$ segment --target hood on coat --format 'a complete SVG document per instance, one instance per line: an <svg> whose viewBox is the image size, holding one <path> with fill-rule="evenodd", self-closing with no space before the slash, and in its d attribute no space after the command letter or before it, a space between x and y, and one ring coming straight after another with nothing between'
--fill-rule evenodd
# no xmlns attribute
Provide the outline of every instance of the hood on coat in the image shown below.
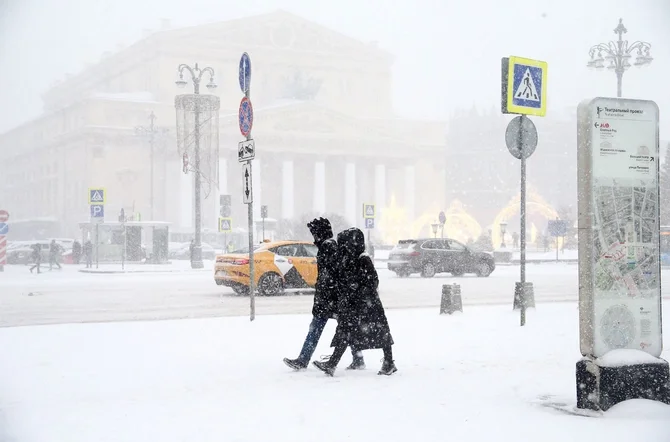
<svg viewBox="0 0 670 442"><path fill-rule="evenodd" d="M337 243L342 253L349 257L357 257L365 252L365 237L363 232L354 226L339 233L337 237Z"/></svg>

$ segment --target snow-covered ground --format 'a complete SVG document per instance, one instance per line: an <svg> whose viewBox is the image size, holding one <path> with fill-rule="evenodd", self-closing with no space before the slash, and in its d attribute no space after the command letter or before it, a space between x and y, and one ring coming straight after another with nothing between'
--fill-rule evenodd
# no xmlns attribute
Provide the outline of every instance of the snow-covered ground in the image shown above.
<svg viewBox="0 0 670 442"><path fill-rule="evenodd" d="M646 401L631 401L618 405L605 414L586 417L569 414L575 403L574 368L579 357L576 303L544 303L529 312L527 327L518 327L518 315L507 306L467 306L463 314L440 317L435 309L389 310L389 318L396 343L393 352L400 372L390 377L376 376L381 356L379 351L366 352L367 371L351 373L342 369L351 359L347 354L334 378L329 378L311 367L305 372L293 372L282 364L281 357L297 355L310 318L306 315L271 315L258 317L254 323L243 317L230 317L167 321L56 325L0 328L0 432L2 442L265 441L288 442L399 441L563 442L581 440L666 442L670 440L670 406ZM335 327L329 323L315 356L329 354L328 344Z"/></svg>
<svg viewBox="0 0 670 442"><path fill-rule="evenodd" d="M30 274L25 266L8 266L5 272L0 274L0 326L131 320L167 319L249 315L249 297L236 296L229 288L218 286L214 283L209 261L209 270L189 271L186 263L176 267L177 272L168 273L94 274L79 273L73 266L64 266L62 271L46 272L40 275ZM512 304L515 281L519 280L519 266L499 266L489 278L480 278L470 275L454 278L447 274L428 279L421 278L417 275L403 280L384 268L380 269L380 293L387 309L419 307L439 308L442 284L457 283L461 285L464 305L489 304ZM540 303L551 301L575 301L578 296L577 264L545 263L527 265L527 279L534 283L536 301ZM257 297L257 315L311 313L312 299L310 292L293 293L286 296L272 297ZM663 294L670 299L670 287L665 285ZM670 268L662 272L666 279L670 276Z"/></svg>

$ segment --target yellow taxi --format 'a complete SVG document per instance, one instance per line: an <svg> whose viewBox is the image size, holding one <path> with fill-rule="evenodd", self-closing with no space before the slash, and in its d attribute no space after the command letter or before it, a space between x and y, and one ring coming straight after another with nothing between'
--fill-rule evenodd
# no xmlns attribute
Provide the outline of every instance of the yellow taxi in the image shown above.
<svg viewBox="0 0 670 442"><path fill-rule="evenodd" d="M287 241L262 242L254 251L255 286L260 294L270 296L282 294L285 288L313 288L316 282L317 272L316 258L318 249L313 243L302 241ZM228 254L217 255L214 270L214 279L217 284L230 287L238 294L249 294L249 253L230 253Z"/></svg>

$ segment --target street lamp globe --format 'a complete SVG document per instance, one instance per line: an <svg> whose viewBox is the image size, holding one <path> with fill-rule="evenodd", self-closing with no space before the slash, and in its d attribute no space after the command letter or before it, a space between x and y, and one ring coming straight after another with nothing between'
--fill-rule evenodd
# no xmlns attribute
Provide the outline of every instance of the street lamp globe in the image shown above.
<svg viewBox="0 0 670 442"><path fill-rule="evenodd" d="M210 79L206 86L209 90L213 90L217 88L217 85L214 80L214 77L210 77Z"/></svg>
<svg viewBox="0 0 670 442"><path fill-rule="evenodd" d="M506 221L502 221L500 224L500 230L503 235L506 233L507 222Z"/></svg>
<svg viewBox="0 0 670 442"><path fill-rule="evenodd" d="M187 81L183 79L183 75L180 74L179 78L175 81L176 86L179 88L183 88L187 85Z"/></svg>

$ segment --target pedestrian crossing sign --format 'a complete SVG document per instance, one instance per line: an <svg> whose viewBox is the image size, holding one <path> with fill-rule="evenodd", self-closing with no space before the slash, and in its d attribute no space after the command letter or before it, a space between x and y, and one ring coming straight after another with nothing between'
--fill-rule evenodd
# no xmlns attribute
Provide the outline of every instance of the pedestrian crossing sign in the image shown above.
<svg viewBox="0 0 670 442"><path fill-rule="evenodd" d="M101 205L105 204L105 188L89 188L89 201L88 201L90 205Z"/></svg>
<svg viewBox="0 0 670 442"><path fill-rule="evenodd" d="M371 218L375 218L375 206L374 204L370 204L364 203L363 206L363 217L364 219Z"/></svg>
<svg viewBox="0 0 670 442"><path fill-rule="evenodd" d="M547 82L548 66L547 62L511 56L502 60L502 113L542 116L546 116L547 94Z"/></svg>
<svg viewBox="0 0 670 442"><path fill-rule="evenodd" d="M218 231L221 233L228 233L232 232L232 219L230 218L226 218L220 217L219 220L219 227Z"/></svg>

